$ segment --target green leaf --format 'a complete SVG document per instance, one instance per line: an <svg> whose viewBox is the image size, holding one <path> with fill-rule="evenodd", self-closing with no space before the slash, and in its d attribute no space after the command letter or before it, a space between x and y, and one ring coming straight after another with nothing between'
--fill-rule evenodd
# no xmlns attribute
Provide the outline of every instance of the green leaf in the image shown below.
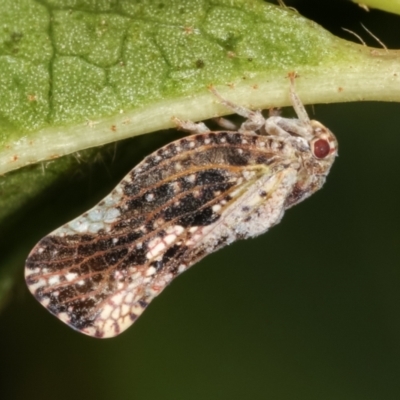
<svg viewBox="0 0 400 400"><path fill-rule="evenodd" d="M397 14L400 14L400 0L364 0L360 1L356 0L351 0L354 2L359 4L364 7L365 6L378 9L385 11L390 12Z"/></svg>
<svg viewBox="0 0 400 400"><path fill-rule="evenodd" d="M172 115L198 120L223 112L207 89L207 85L213 84L231 98L256 107L288 105L287 73L294 70L300 74L299 91L305 102L327 102L366 99L395 100L399 98L399 81L392 72L394 67L399 65L398 54L374 50L340 40L294 12L258 1L170 1L166 4L159 2L106 1L97 6L91 6L89 1L51 1L38 3L26 0L4 0L1 5L0 24L4 26L0 59L1 115L1 136L0 172L4 173L22 166L132 136L173 126ZM233 89L224 90L228 83Z"/></svg>
<svg viewBox="0 0 400 400"><path fill-rule="evenodd" d="M0 216L2 245L1 274L8 277L15 267L21 268L29 248L44 228L35 228L36 221L29 226L29 233L20 234L20 226L32 209L71 176L88 175L74 157L59 157L78 152L86 165L91 165L103 152L82 150L149 132L173 127L172 116L193 120L200 120L228 113L208 91L208 85L215 85L222 95L237 103L256 108L289 105L287 73L294 71L298 73L297 90L304 103L335 102L362 100L400 100L399 53L369 48L341 40L293 11L256 0L200 0L136 1L128 0L95 2L88 0L3 0L0 5L0 172L4 175L0 179Z"/></svg>

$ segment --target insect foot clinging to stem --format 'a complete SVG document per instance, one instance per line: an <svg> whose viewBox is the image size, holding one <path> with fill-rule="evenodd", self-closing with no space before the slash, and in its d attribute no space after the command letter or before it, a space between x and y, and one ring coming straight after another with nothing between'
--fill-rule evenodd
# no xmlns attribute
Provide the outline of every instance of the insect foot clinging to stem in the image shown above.
<svg viewBox="0 0 400 400"><path fill-rule="evenodd" d="M61 320L82 333L101 338L116 336L130 326L140 315L151 301L178 275L205 256L236 240L253 237L265 232L279 222L285 210L309 196L322 186L337 154L337 142L334 135L319 122L310 120L294 88L294 74L291 74L290 99L299 119L289 119L274 115L265 119L259 111L252 111L231 103L212 90L224 105L247 119L237 131L224 130L211 132L205 125L175 119L179 127L195 134L170 143L148 156L127 175L110 194L92 209L46 236L33 248L26 262L25 275L28 288L40 303Z"/></svg>

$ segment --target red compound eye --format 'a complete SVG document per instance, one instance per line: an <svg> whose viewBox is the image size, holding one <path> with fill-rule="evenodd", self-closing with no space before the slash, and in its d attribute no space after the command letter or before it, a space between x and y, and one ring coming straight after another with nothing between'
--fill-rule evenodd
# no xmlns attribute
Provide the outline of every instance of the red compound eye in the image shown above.
<svg viewBox="0 0 400 400"><path fill-rule="evenodd" d="M331 150L330 145L328 141L323 139L317 139L313 144L313 152L315 157L321 159L322 159L328 156Z"/></svg>

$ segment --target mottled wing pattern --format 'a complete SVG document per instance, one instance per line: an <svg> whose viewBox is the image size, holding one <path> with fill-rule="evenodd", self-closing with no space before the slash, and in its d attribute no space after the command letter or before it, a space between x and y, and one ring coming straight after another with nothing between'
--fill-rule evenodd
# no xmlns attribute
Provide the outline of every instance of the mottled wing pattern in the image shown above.
<svg viewBox="0 0 400 400"><path fill-rule="evenodd" d="M26 265L26 279L29 288L36 298L57 317L77 330L96 337L109 337L117 335L132 324L155 296L159 294L172 279L207 254L237 239L258 235L279 221L283 213L285 201L296 182L296 171L288 167L293 160L280 156L285 146L284 140L265 136L222 131L194 135L171 143L149 156L126 176L113 192L91 210L43 238L30 253Z"/></svg>

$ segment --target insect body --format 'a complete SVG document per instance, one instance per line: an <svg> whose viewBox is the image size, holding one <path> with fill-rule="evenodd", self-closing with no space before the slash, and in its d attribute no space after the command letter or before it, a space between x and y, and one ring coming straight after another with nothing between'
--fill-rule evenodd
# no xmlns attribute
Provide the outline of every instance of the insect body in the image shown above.
<svg viewBox="0 0 400 400"><path fill-rule="evenodd" d="M128 174L110 194L92 209L43 238L30 253L26 263L26 281L30 290L43 306L64 322L85 334L103 338L118 335L133 323L154 297L158 295L172 279L208 254L236 240L257 236L279 222L285 210L309 196L322 186L337 153L337 143L333 134L317 121L310 121L300 100L295 93L292 82L291 99L299 119L288 119L275 115L264 119L260 113L244 109L222 99L222 103L248 118L239 130L210 132L203 124L178 121L181 127L198 133L169 144L148 156Z"/></svg>

